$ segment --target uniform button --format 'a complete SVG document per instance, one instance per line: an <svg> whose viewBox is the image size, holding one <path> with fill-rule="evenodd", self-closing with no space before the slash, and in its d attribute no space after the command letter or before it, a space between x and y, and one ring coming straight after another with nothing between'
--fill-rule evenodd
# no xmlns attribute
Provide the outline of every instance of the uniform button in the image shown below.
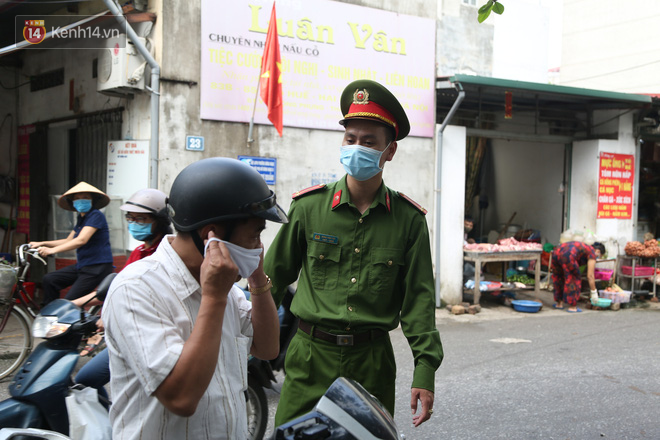
<svg viewBox="0 0 660 440"><path fill-rule="evenodd" d="M394 261L390 260L387 262L388 266L392 266L393 262Z"/></svg>
<svg viewBox="0 0 660 440"><path fill-rule="evenodd" d="M324 260L325 257L322 253L319 257L320 260Z"/></svg>
<svg viewBox="0 0 660 440"><path fill-rule="evenodd" d="M354 277L352 278L351 279L351 283L356 283L357 281L358 280Z"/></svg>
<svg viewBox="0 0 660 440"><path fill-rule="evenodd" d="M360 249L359 248L355 248L354 252L355 250L355 253L359 253L360 251Z"/></svg>
<svg viewBox="0 0 660 440"><path fill-rule="evenodd" d="M353 311L353 307L351 305L350 307L349 305L348 310L352 312Z"/></svg>
<svg viewBox="0 0 660 440"><path fill-rule="evenodd" d="M358 220L360 224L361 224L365 221L361 218Z"/></svg>

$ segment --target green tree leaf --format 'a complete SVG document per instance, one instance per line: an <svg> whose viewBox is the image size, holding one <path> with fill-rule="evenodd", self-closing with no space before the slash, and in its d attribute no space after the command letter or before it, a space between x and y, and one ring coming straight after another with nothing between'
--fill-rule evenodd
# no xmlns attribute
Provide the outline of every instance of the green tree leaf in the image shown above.
<svg viewBox="0 0 660 440"><path fill-rule="evenodd" d="M484 14L490 11L493 6L494 0L489 0L488 2L481 7L479 8L478 13L480 14Z"/></svg>
<svg viewBox="0 0 660 440"><path fill-rule="evenodd" d="M492 11L500 15L504 12L504 7L501 3L495 2L492 8Z"/></svg>
<svg viewBox="0 0 660 440"><path fill-rule="evenodd" d="M479 23L482 23L487 19L491 12L491 11L490 7L485 13L479 13L478 15L478 19Z"/></svg>

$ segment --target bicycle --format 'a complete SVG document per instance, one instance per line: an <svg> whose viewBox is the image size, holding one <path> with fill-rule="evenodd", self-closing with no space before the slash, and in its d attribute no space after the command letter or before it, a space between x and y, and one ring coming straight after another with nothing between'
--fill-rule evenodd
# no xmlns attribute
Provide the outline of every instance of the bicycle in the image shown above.
<svg viewBox="0 0 660 440"><path fill-rule="evenodd" d="M27 291L25 284L28 272L34 257L46 265L46 261L39 256L37 249L32 249L29 244L23 244L16 247L16 261L15 266L4 265L0 266L3 272L12 271L15 282L11 290L11 294L0 298L0 380L12 374L23 362L32 350L34 341L31 330L32 323L40 308L34 301Z"/></svg>

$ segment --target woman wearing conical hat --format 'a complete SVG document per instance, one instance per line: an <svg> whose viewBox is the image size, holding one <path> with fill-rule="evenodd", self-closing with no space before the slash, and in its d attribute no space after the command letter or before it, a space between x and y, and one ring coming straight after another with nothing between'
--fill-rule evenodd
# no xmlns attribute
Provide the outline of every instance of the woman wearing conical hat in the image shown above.
<svg viewBox="0 0 660 440"><path fill-rule="evenodd" d="M78 211L77 223L66 239L28 243L33 247L39 248L39 254L44 257L67 251L76 250L77 263L54 272L49 273L43 277L44 305L60 297L60 290L72 286L66 295L66 299L73 300L90 292L99 284L102 279L113 271L113 261L109 237L109 230L105 216L98 210L108 205L110 199L106 194L86 182L80 182L61 196L58 201L58 205L65 210Z"/></svg>

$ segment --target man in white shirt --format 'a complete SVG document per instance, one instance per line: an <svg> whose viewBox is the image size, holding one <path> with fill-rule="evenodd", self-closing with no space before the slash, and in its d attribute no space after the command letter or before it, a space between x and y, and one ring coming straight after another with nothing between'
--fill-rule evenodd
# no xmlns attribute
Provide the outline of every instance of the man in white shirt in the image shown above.
<svg viewBox="0 0 660 440"><path fill-rule="evenodd" d="M104 305L103 314L110 357L111 389L114 400L110 415L113 426L113 439L247 439L247 426L244 390L247 386L247 357L249 352L262 359L272 359L279 353L279 325L277 312L270 292L271 282L263 270L263 247L260 236L267 220L283 223L289 221L261 176L248 165L234 159L212 158L199 161L185 168L174 181L168 202L169 213L178 235L165 237L154 254L129 266L115 279ZM242 277L247 278L251 296L251 304L233 283Z"/></svg>

